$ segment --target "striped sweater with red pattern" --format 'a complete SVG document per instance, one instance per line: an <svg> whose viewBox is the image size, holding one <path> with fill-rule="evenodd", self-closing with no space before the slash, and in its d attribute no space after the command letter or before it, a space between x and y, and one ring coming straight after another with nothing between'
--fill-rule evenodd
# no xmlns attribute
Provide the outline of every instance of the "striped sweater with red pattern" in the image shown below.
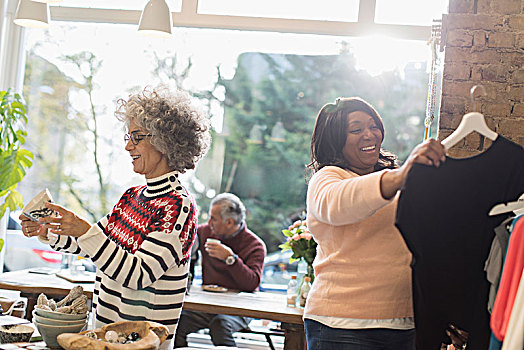
<svg viewBox="0 0 524 350"><path fill-rule="evenodd" d="M91 258L97 268L93 305L96 310L96 327L122 320L146 320L159 322L167 326L170 331L169 340L174 336L186 289L191 247L195 239L197 215L194 201L189 193L180 183L176 171L153 179L147 179L147 186L132 187L126 191L111 212L94 225L83 235L77 239L68 236L50 234L47 241L54 250L78 254Z"/></svg>

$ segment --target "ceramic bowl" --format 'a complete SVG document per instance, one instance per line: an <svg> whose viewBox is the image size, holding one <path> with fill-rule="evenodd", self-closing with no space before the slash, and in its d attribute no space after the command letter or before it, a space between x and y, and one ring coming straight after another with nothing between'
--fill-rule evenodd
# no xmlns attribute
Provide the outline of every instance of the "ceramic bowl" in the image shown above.
<svg viewBox="0 0 524 350"><path fill-rule="evenodd" d="M69 325L48 325L40 323L37 321L33 320L33 323L37 328L42 337L42 338L49 348L56 349L61 349L61 348L57 340L57 336L63 333L77 333L83 330L86 326L87 322L79 324Z"/></svg>
<svg viewBox="0 0 524 350"><path fill-rule="evenodd" d="M28 325L20 324L19 325L5 326L0 326L0 343L3 344L19 342L28 342L31 338L34 331L34 328Z"/></svg>
<svg viewBox="0 0 524 350"><path fill-rule="evenodd" d="M34 311L33 312L33 320L42 324L53 325L66 325L64 326L70 325L83 324L85 323L87 319L87 314L83 319L79 320L61 320L40 316Z"/></svg>
<svg viewBox="0 0 524 350"><path fill-rule="evenodd" d="M36 315L54 319L61 320L81 320L86 318L86 314L69 314L52 311L42 309L38 308L35 308L34 311Z"/></svg>

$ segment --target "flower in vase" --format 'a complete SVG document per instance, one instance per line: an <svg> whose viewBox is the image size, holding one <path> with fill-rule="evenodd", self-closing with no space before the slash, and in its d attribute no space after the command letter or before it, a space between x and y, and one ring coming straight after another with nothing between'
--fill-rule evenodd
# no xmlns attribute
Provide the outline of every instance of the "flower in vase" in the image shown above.
<svg viewBox="0 0 524 350"><path fill-rule="evenodd" d="M292 250L293 254L290 258L290 263L303 259L308 264L308 275L313 278L313 270L312 266L316 253L317 244L307 227L307 224L305 220L298 220L286 229L281 231L287 240L278 247L283 251Z"/></svg>

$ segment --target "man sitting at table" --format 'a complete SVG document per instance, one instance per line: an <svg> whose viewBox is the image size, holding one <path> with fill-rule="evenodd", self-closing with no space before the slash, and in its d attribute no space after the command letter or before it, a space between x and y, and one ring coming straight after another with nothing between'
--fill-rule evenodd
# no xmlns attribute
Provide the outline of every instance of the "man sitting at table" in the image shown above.
<svg viewBox="0 0 524 350"><path fill-rule="evenodd" d="M251 292L257 290L260 284L266 250L265 244L260 238L247 228L245 221L245 207L238 197L230 193L223 193L216 196L211 202L208 223L199 225L197 233L198 239L194 243L199 245L197 252L201 252L202 277L203 285L216 285L235 290ZM236 346L233 333L246 328L251 319L246 317L206 313L183 310L179 320L177 331L175 337L175 347L187 347L187 335L207 327L214 346ZM197 259L192 259L193 264Z"/></svg>

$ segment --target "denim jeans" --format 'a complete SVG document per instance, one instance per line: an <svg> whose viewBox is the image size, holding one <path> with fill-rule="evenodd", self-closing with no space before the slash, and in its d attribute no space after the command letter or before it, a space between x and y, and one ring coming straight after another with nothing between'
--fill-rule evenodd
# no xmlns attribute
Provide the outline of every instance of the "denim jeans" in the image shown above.
<svg viewBox="0 0 524 350"><path fill-rule="evenodd" d="M344 329L332 328L310 319L305 319L305 328L308 350L415 350L415 330L400 330L380 328L376 329Z"/></svg>

